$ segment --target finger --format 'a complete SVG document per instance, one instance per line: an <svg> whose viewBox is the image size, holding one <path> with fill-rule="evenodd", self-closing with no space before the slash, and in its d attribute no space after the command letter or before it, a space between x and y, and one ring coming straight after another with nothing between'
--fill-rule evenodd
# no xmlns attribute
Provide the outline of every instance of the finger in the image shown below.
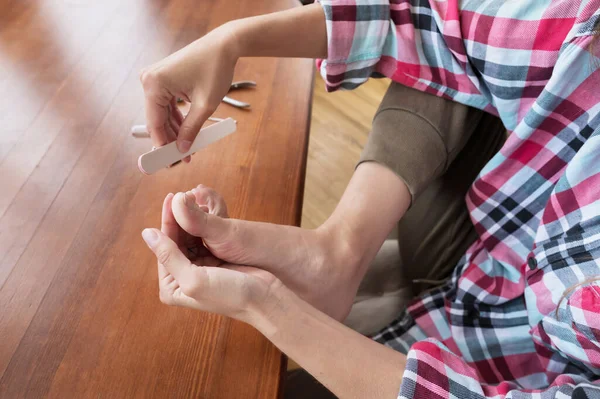
<svg viewBox="0 0 600 399"><path fill-rule="evenodd" d="M177 244L158 229L144 229L141 235L148 246L155 254L159 263L163 265L167 271L169 273L181 284L182 281L187 281L186 276L191 269L192 265L188 258L182 253Z"/></svg>
<svg viewBox="0 0 600 399"><path fill-rule="evenodd" d="M228 218L228 212L225 200L223 199L221 195L211 188L205 186L201 184L196 187L197 188L192 189L192 193L196 196L196 202L200 207L204 206L208 207L208 213L216 215L223 218Z"/></svg>
<svg viewBox="0 0 600 399"><path fill-rule="evenodd" d="M175 220L172 211L171 207L173 195L175 194L169 193L165 198L162 209L161 220L161 231L172 240L176 243L180 242L179 241L179 236L180 230L179 226ZM160 281L162 281L170 275L166 269L162 264L158 263L158 273Z"/></svg>
<svg viewBox="0 0 600 399"><path fill-rule="evenodd" d="M180 111L178 109L175 105L175 109L171 104L169 107L169 131L173 133L175 138L172 140L175 141L179 133L181 123L177 121L177 119L175 116L176 113ZM191 161L191 156L186 156L188 157L183 158L183 162L188 163L192 162Z"/></svg>
<svg viewBox="0 0 600 399"><path fill-rule="evenodd" d="M181 123L177 121L176 117L175 116L176 112L176 108L173 108L171 105L169 108L169 123L174 132L178 135Z"/></svg>
<svg viewBox="0 0 600 399"><path fill-rule="evenodd" d="M167 135L169 142L175 141L177 137L176 133L173 130L170 125L170 124L167 123L166 127L165 125L165 130L167 133Z"/></svg>
<svg viewBox="0 0 600 399"><path fill-rule="evenodd" d="M184 114L181 109L177 104L176 100L174 99L176 106L174 109L174 115L175 119L178 124L179 128L177 131L179 135L179 133L181 126L185 118ZM185 158L182 160L187 163L191 162L191 156L189 156Z"/></svg>
<svg viewBox="0 0 600 399"><path fill-rule="evenodd" d="M168 137L170 141L171 142L176 140L177 138L177 134L173 129L170 123L168 123L166 129L166 130L168 133ZM188 156L183 159L184 162L189 163L191 158ZM176 164L174 164L170 166L174 166Z"/></svg>
<svg viewBox="0 0 600 399"><path fill-rule="evenodd" d="M225 238L229 232L229 221L220 217L206 213L197 205L195 195L190 191L186 193L177 193L173 199L172 205L172 209L175 219L180 227L189 234L211 240L219 240Z"/></svg>
<svg viewBox="0 0 600 399"><path fill-rule="evenodd" d="M168 114L166 107L156 103L153 99L146 97L145 102L145 107L147 127L152 140L153 146L158 147L166 145L169 141L167 132L165 129L165 125L167 120Z"/></svg>
<svg viewBox="0 0 600 399"><path fill-rule="evenodd" d="M175 141L177 138L177 136L175 132L174 132L169 124L168 123L165 127L165 130L167 134L167 140L170 142Z"/></svg>
<svg viewBox="0 0 600 399"><path fill-rule="evenodd" d="M173 96L167 91L163 89L158 71L154 66L143 70L140 75L140 79L144 91L145 101L145 110L147 127L155 147L160 147L168 143L168 136L165 128L168 118L168 106Z"/></svg>
<svg viewBox="0 0 600 399"><path fill-rule="evenodd" d="M161 295L161 300L165 303L169 302L168 299L173 296L168 294L173 292L179 288L179 283L175 279L166 269L162 264L158 263L159 291Z"/></svg>
<svg viewBox="0 0 600 399"><path fill-rule="evenodd" d="M169 193L165 198L162 209L161 224L161 231L168 237L176 243L179 244L179 235L180 229L173 215L172 210L172 200L174 196L174 193Z"/></svg>
<svg viewBox="0 0 600 399"><path fill-rule="evenodd" d="M175 97L172 100L171 104L174 118L178 126L179 126L183 123L184 117L182 112L177 103L177 101Z"/></svg>
<svg viewBox="0 0 600 399"><path fill-rule="evenodd" d="M177 123L172 113L171 114L169 118L169 124L171 128L177 137L180 127Z"/></svg>
<svg viewBox="0 0 600 399"><path fill-rule="evenodd" d="M206 107L199 106L197 102L192 102L190 110L183 122L179 131L179 135L177 141L177 145L180 152L185 153L188 151L196 137L200 129L211 113Z"/></svg>

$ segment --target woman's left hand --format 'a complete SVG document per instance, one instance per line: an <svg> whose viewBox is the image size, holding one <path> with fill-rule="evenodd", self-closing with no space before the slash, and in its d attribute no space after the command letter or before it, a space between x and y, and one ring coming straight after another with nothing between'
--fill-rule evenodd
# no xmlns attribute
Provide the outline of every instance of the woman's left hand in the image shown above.
<svg viewBox="0 0 600 399"><path fill-rule="evenodd" d="M157 257L160 295L160 300L167 305L181 306L224 315L252 324L254 312L262 310L268 305L268 299L273 287L281 284L279 280L269 272L254 267L226 264L206 253L190 258L183 253L181 249L183 242L175 242L182 239L178 232L171 208L172 194L165 199L162 218L162 231L157 229L145 229L142 234L146 243Z"/></svg>
<svg viewBox="0 0 600 399"><path fill-rule="evenodd" d="M297 362L335 394L340 397L395 397L406 365L406 356L353 331L319 311L298 297L270 272L257 268L223 263L209 253L198 256L192 251L193 261L180 250L196 244L193 236L189 237L174 219L171 206L173 195L169 194L165 200L163 208L162 229L145 229L142 234L146 242L158 259L160 298L164 304L182 306L232 317L251 325L263 334L276 346ZM208 212L218 213L219 204L214 201L204 201L201 196L194 193L198 206L208 208ZM341 370L339 364L345 365Z"/></svg>

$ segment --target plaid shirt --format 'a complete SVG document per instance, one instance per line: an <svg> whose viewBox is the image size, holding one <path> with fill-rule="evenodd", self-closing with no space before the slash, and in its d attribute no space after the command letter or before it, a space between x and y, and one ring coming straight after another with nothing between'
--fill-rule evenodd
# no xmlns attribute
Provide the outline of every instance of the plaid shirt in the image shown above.
<svg viewBox="0 0 600 399"><path fill-rule="evenodd" d="M356 87L374 75L386 75L397 82L499 115L510 133L507 143L483 169L465 198L479 238L461 259L448 283L413 301L397 320L373 338L408 355L408 361L398 398L600 398L600 283L585 281L600 274L600 63L598 47L591 47L593 29L600 19L600 0L342 0L321 0L327 19L328 59L317 62L329 90Z"/></svg>

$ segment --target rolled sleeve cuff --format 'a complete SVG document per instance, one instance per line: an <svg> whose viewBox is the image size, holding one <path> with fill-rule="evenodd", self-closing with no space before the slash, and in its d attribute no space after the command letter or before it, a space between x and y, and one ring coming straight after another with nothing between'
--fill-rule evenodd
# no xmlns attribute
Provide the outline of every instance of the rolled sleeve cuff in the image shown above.
<svg viewBox="0 0 600 399"><path fill-rule="evenodd" d="M397 174L407 186L413 202L432 180L441 174L445 167L447 160L446 148L437 131L430 123L420 116L407 110L390 109L379 112L374 118L372 131L359 160L358 165L365 162L376 162L385 166Z"/></svg>
<svg viewBox="0 0 600 399"><path fill-rule="evenodd" d="M328 46L328 59L317 60L317 66L325 82L328 91L334 91L338 89L353 89L359 86L375 74L391 76L396 69L396 36L391 32L390 7L388 1L360 0L319 0L325 14Z"/></svg>

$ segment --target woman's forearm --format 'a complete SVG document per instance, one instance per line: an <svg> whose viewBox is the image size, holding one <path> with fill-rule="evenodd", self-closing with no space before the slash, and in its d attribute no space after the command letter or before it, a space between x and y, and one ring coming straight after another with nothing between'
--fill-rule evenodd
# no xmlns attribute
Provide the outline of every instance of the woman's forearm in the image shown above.
<svg viewBox="0 0 600 399"><path fill-rule="evenodd" d="M273 291L273 306L256 317L254 326L280 349L340 398L395 398L398 392L406 364L406 356L400 353L373 341L348 328L317 310L299 298L282 284Z"/></svg>
<svg viewBox="0 0 600 399"><path fill-rule="evenodd" d="M324 13L319 3L311 5L259 16L235 20L223 25L222 29L229 30L233 41L232 45L237 49L237 53L239 57L252 56L260 56L314 58L327 58L327 37Z"/></svg>

